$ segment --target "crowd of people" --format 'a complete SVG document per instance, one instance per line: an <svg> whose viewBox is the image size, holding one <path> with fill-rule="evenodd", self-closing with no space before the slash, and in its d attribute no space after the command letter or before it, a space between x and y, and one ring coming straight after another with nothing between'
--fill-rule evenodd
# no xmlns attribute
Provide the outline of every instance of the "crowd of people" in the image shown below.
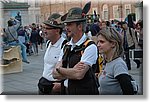
<svg viewBox="0 0 150 102"><path fill-rule="evenodd" d="M27 57L26 53L38 55L38 44L43 51L43 44L45 38L46 40L46 50L44 58L44 64L43 73L38 83L39 94L46 95L100 95L133 95L134 91L133 87L128 70L131 70L131 65L129 55L129 51L132 49L143 49L143 21L139 20L132 28L127 24L130 22L115 22L112 20L111 22L102 20L95 19L93 24L86 24L86 15L90 8L90 2L88 2L83 9L78 7L74 7L69 10L65 15L61 15L57 13L51 14L48 19L43 22L43 25L37 25L33 23L31 26L20 27L20 22L15 19L11 18L8 22L8 27L4 29L6 40L5 42L10 45L20 45L21 47L22 61L28 63ZM97 66L98 62L99 55L103 55L102 67L102 71L98 71L99 66ZM137 68L139 68L142 62L139 60L134 60L137 64ZM96 76L95 72L99 72L98 76ZM18 22L14 25L12 21Z"/></svg>

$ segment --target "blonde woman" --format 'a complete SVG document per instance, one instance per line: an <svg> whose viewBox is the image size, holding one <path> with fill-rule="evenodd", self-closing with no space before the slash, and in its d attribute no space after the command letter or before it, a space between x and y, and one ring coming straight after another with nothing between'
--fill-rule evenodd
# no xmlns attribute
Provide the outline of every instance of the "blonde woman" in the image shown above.
<svg viewBox="0 0 150 102"><path fill-rule="evenodd" d="M130 78L128 74L128 69L126 64L122 58L123 49L122 44L122 36L113 28L108 28L104 27L106 28L102 28L100 32L98 34L98 40L97 44L99 51L99 53L104 55L104 59L106 63L106 64L104 67L104 69L99 77L100 88L99 93L103 95L112 95L131 94L129 95L134 94L133 88L131 83Z"/></svg>

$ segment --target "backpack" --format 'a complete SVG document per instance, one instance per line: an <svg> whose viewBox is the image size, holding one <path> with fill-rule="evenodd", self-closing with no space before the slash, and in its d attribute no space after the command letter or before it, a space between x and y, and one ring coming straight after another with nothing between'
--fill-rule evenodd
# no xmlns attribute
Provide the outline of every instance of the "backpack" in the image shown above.
<svg viewBox="0 0 150 102"><path fill-rule="evenodd" d="M96 63L97 64L92 65L92 68L90 68L91 72L94 72L95 74L92 73L92 76L96 83L97 88L100 86L98 80L98 76L102 70L103 64L102 66L103 63L102 56L99 56L99 50L98 52L98 57ZM83 46L84 48L81 52L81 56L84 52L84 51L86 48L87 47L92 44L95 44L95 42L91 40L87 39L84 43Z"/></svg>

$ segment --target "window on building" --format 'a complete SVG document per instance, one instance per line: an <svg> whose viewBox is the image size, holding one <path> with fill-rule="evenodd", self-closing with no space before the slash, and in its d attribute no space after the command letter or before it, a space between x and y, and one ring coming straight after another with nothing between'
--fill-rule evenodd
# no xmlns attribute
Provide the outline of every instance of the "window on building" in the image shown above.
<svg viewBox="0 0 150 102"><path fill-rule="evenodd" d="M104 11L104 20L108 20L108 11Z"/></svg>
<svg viewBox="0 0 150 102"><path fill-rule="evenodd" d="M131 4L126 4L125 7L125 16L126 16L131 13Z"/></svg>
<svg viewBox="0 0 150 102"><path fill-rule="evenodd" d="M113 18L115 19L119 18L119 13L120 15L119 10L119 9L118 5L114 5L113 8Z"/></svg>
<svg viewBox="0 0 150 102"><path fill-rule="evenodd" d="M103 5L103 18L104 20L108 20L108 5L104 4L106 5Z"/></svg>
<svg viewBox="0 0 150 102"><path fill-rule="evenodd" d="M41 22L38 20L40 20L40 16L38 15L36 15L36 23L37 23Z"/></svg>

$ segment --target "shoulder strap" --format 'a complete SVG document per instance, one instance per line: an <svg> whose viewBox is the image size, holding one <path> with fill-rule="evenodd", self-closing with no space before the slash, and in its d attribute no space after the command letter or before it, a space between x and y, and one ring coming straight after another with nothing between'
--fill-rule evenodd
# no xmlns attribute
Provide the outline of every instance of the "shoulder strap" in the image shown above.
<svg viewBox="0 0 150 102"><path fill-rule="evenodd" d="M46 47L47 49L50 43L50 40L48 40L46 44Z"/></svg>
<svg viewBox="0 0 150 102"><path fill-rule="evenodd" d="M64 45L69 41L65 40L62 42L61 49L62 49ZM46 46L47 49L50 43L50 40L48 40Z"/></svg>
<svg viewBox="0 0 150 102"><path fill-rule="evenodd" d="M84 48L85 49L81 51L81 56L84 52L84 51L86 48L87 47L92 44L95 44L95 42L89 39L88 39L84 42L83 46Z"/></svg>
<svg viewBox="0 0 150 102"><path fill-rule="evenodd" d="M69 45L66 43L63 49L64 54L62 58L62 67L67 68L68 62L68 57L70 54L71 49L71 45Z"/></svg>
<svg viewBox="0 0 150 102"><path fill-rule="evenodd" d="M64 45L69 41L65 40L64 40L61 46L61 50L62 49Z"/></svg>
<svg viewBox="0 0 150 102"><path fill-rule="evenodd" d="M95 42L89 39L87 39L84 43L83 45L86 47L90 42L91 42ZM92 44L93 43L91 43L91 44Z"/></svg>

